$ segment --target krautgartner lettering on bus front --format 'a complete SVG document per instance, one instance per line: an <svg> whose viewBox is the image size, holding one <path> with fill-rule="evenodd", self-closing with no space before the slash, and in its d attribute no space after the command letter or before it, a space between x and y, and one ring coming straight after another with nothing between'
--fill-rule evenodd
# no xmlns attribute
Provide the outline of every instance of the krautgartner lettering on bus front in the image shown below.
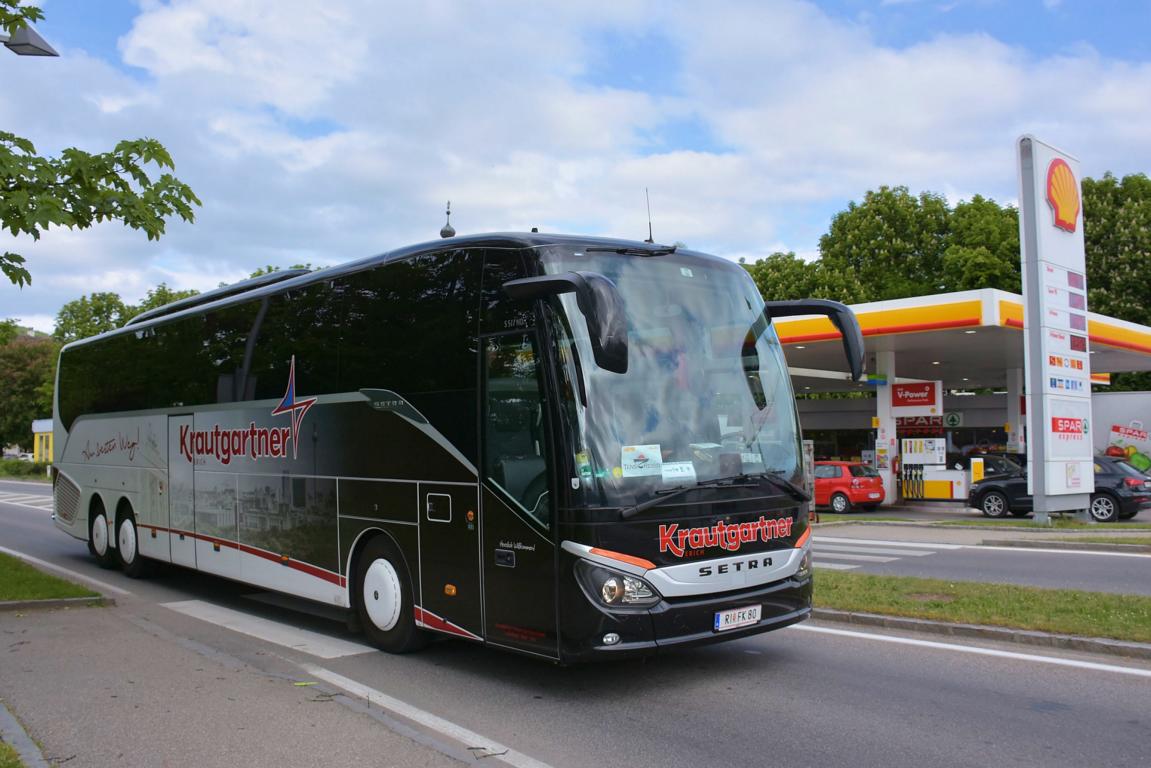
<svg viewBox="0 0 1151 768"><path fill-rule="evenodd" d="M755 522L729 524L721 521L709 527L700 527L680 529L678 524L661 524L659 530L659 549L662 554L668 552L677 557L682 557L688 549L701 549L707 547L719 547L727 551L736 552L746 543L758 541L766 542L790 536L794 520L790 518L776 518L770 519L762 516Z"/></svg>

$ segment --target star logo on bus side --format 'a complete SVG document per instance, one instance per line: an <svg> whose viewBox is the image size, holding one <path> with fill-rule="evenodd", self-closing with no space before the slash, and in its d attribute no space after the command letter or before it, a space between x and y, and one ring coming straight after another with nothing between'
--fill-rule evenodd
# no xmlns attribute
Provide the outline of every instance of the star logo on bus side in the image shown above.
<svg viewBox="0 0 1151 768"><path fill-rule="evenodd" d="M288 385L284 396L280 403L272 412L273 416L290 413L292 422L293 459L298 458L298 438L301 424L305 414L315 403L317 398L313 397L297 400L295 390L295 359L294 354L291 359Z"/></svg>

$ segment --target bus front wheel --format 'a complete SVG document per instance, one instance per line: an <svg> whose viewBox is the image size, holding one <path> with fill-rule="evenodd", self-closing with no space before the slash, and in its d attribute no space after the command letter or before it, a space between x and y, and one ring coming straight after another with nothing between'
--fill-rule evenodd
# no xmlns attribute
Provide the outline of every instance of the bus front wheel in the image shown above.
<svg viewBox="0 0 1151 768"><path fill-rule="evenodd" d="M374 646L391 653L404 653L417 650L426 644L426 634L415 626L413 595L410 580L403 560L395 546L383 536L377 536L367 544L359 559L356 574L357 595L356 608L364 633Z"/></svg>

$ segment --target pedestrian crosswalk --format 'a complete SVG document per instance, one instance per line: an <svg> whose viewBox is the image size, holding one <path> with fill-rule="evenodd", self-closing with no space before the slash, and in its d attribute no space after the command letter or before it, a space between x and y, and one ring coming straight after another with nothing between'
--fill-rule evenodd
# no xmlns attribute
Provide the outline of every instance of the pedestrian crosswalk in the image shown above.
<svg viewBox="0 0 1151 768"><path fill-rule="evenodd" d="M31 494L8 492L0 491L0 504L12 504L31 508L47 512L53 512L53 496L44 494Z"/></svg>
<svg viewBox="0 0 1151 768"><path fill-rule="evenodd" d="M817 536L813 542L813 563L815 567L830 570L852 570L865 565L890 563L902 558L923 557L931 555L943 550L961 549L962 545L931 543L899 542Z"/></svg>

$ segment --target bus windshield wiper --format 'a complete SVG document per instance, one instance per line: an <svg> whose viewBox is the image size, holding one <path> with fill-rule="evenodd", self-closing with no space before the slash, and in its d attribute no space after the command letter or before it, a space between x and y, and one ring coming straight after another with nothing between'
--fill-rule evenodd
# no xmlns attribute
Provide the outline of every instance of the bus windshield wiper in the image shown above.
<svg viewBox="0 0 1151 768"><path fill-rule="evenodd" d="M623 519L630 518L643 511L681 496L691 491L705 489L712 489L742 485L759 480L758 476L737 475L731 477L698 483L694 485L683 485L655 491L656 495L645 501L623 510L619 516Z"/></svg>
<svg viewBox="0 0 1151 768"><path fill-rule="evenodd" d="M654 244L649 247L629 246L589 246L584 249L585 252L611 252L623 255L632 255L644 257L660 256L672 254L677 251L678 246L674 245L668 246Z"/></svg>

